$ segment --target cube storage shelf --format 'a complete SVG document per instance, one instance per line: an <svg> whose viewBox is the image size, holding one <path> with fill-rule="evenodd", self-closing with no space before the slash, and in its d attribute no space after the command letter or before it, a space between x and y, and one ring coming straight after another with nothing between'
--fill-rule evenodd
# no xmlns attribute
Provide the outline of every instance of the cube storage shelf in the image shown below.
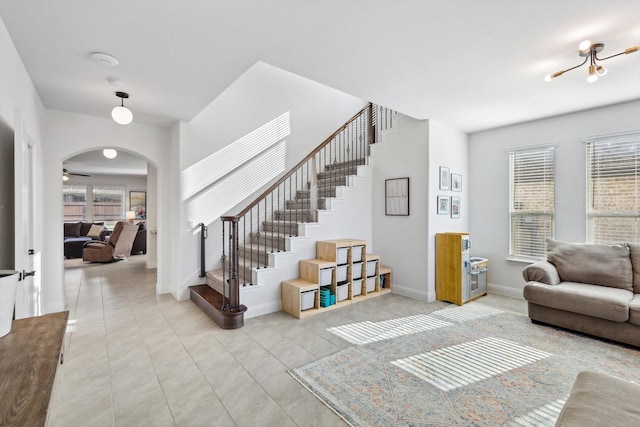
<svg viewBox="0 0 640 427"><path fill-rule="evenodd" d="M301 260L299 266L300 278L282 282L282 306L284 311L298 318L302 318L346 305L391 292L391 268L380 266L380 259L378 255L366 254L366 241L355 239L339 239L341 240L318 241L316 245L316 259Z"/></svg>

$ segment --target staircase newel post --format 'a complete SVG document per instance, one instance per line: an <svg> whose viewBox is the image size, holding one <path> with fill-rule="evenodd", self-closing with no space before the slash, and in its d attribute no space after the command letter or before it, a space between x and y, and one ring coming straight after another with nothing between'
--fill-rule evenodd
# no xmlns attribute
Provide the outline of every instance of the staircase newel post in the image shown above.
<svg viewBox="0 0 640 427"><path fill-rule="evenodd" d="M231 240L231 249L230 253L231 257L231 266L229 288L230 286L229 295L229 300L230 310L235 312L239 307L239 259L238 248L238 218L233 218L231 222L230 238Z"/></svg>

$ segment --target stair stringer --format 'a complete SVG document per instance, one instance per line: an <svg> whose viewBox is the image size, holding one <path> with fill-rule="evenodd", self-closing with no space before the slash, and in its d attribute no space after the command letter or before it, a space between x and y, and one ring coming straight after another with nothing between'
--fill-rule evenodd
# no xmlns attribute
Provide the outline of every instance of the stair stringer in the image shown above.
<svg viewBox="0 0 640 427"><path fill-rule="evenodd" d="M372 173L371 166L362 165L357 167L357 175L348 176L349 186L337 186L336 197L327 198L327 209L317 211L317 222L298 224L299 236L285 238L286 251L269 253L269 268L252 269L253 286L240 287L240 303L248 307L245 318L250 318L282 310L281 282L299 277L299 260L316 258L316 241L346 238L355 238L365 240L368 244L372 244Z"/></svg>

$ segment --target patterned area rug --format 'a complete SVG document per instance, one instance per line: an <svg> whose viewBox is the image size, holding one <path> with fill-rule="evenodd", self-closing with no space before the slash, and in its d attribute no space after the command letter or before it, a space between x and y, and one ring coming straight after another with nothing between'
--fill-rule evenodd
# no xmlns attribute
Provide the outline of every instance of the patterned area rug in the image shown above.
<svg viewBox="0 0 640 427"><path fill-rule="evenodd" d="M475 302L461 307L454 306L428 314L380 322L364 322L328 329L333 333L351 342L353 346L321 359L290 371L291 375L352 426L444 426L465 425L488 426L553 426L578 372L585 370L602 372L640 383L640 350L599 340L546 326L532 324L526 316L496 310Z"/></svg>

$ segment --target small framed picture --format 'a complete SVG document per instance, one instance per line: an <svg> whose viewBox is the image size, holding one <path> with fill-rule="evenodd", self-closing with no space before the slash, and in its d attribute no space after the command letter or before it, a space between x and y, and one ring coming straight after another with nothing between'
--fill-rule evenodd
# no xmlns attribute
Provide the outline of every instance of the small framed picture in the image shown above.
<svg viewBox="0 0 640 427"><path fill-rule="evenodd" d="M405 178L385 179L385 215L394 216L409 216L409 177Z"/></svg>
<svg viewBox="0 0 640 427"><path fill-rule="evenodd" d="M130 191L130 206L129 210L134 211L135 213L135 219L146 219L146 191Z"/></svg>
<svg viewBox="0 0 640 427"><path fill-rule="evenodd" d="M442 165L439 169L440 176L439 183L439 189L442 190L449 190L450 188L450 171L448 167L444 167Z"/></svg>
<svg viewBox="0 0 640 427"><path fill-rule="evenodd" d="M460 197L455 196L451 196L451 204L450 208L451 212L451 218L456 219L460 217Z"/></svg>
<svg viewBox="0 0 640 427"><path fill-rule="evenodd" d="M448 215L450 212L450 200L448 196L437 196L437 214L442 215Z"/></svg>
<svg viewBox="0 0 640 427"><path fill-rule="evenodd" d="M462 175L458 174L453 174L452 172L451 177L451 190L454 191L461 192L462 190Z"/></svg>

